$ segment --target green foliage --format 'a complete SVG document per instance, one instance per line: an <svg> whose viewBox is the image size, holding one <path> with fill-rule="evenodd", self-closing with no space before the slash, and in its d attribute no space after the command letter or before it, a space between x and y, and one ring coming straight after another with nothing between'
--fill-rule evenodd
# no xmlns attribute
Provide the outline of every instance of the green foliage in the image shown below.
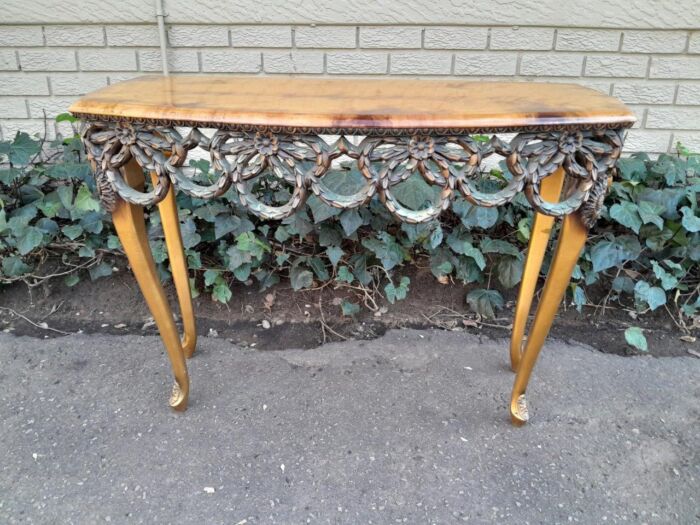
<svg viewBox="0 0 700 525"><path fill-rule="evenodd" d="M630 327L625 330L625 338L627 343L637 349L644 352L648 351L648 347L647 340L643 333L641 328L637 327Z"/></svg>
<svg viewBox="0 0 700 525"><path fill-rule="evenodd" d="M341 301L341 308L343 316L353 316L360 312L360 305L346 300Z"/></svg>
<svg viewBox="0 0 700 525"><path fill-rule="evenodd" d="M312 195L298 214L277 224L259 220L240 207L234 188L215 201L206 201L178 193L180 223L188 264L196 276L192 281L193 293L208 292L214 300L225 303L231 299L233 282L267 288L286 278L294 290L308 289L330 281L353 290L381 291L390 304L408 297L410 277L397 275L411 262L429 268L439 282L455 281L473 285L465 300L471 309L485 317L495 317L505 302L499 290L513 289L521 280L525 253L533 214L522 194L502 208L477 207L458 197L438 221L416 225L397 223L375 197L367 208L339 211ZM619 175L611 187L603 214L578 264L570 290L574 305L581 310L597 288L609 291L608 298L642 312L668 308L685 320L697 316L700 303L698 296L700 249L700 212L697 205L700 186L700 158L679 147L679 155L661 155L656 161L639 154L619 160ZM50 144L21 132L12 140L0 143L0 282L23 280L33 285L47 276L37 274L47 256L63 262L64 283L73 287L85 273L95 280L113 272L104 255L117 253L120 246L109 219L95 198L94 184L78 136L60 138ZM420 177L412 176L394 187L394 195L404 206L418 210L435 201L435 191ZM340 196L356 192L364 177L356 168L342 167L324 176L325 187ZM149 212L148 235L161 276L169 279L168 262L159 218L152 208ZM290 194L284 183L273 178L254 187L260 201L273 205L287 201ZM509 176L495 169L485 175L480 191L492 191ZM212 175L208 161L190 161L196 180L205 181ZM347 300L340 304L343 315L356 315L360 304ZM63 114L58 120L73 122L71 117Z"/></svg>
<svg viewBox="0 0 700 525"><path fill-rule="evenodd" d="M393 282L389 282L384 288L387 300L392 304L394 304L396 300L401 300L405 299L409 290L410 278L406 276L401 277L399 285L395 286Z"/></svg>
<svg viewBox="0 0 700 525"><path fill-rule="evenodd" d="M618 166L621 177L614 182L606 203L608 207L594 233L600 233L580 264L582 281L586 284L601 283L613 276L611 298L621 300L629 296L638 312L652 311L665 307L679 312L681 324L684 316L690 319L697 314L700 249L700 220L698 206L698 193L700 189L700 156L690 154L679 147L679 155L661 155L653 162L646 154L637 154L619 161Z"/></svg>
<svg viewBox="0 0 700 525"><path fill-rule="evenodd" d="M468 293L466 297L466 301L473 310L483 316L489 318L493 318L496 316L495 312L503 307L503 299L500 293L496 290L476 289Z"/></svg>
<svg viewBox="0 0 700 525"><path fill-rule="evenodd" d="M46 277L37 271L42 261L54 255L63 265L57 275L63 275L65 284L74 285L79 277L79 269L85 269L92 280L112 274L112 266L103 261L104 255L116 249L109 219L101 210L99 203L94 197L94 184L78 137L59 138L50 143L19 131L12 141L0 142L0 257L1 261L0 282L10 282L21 279L34 285ZM64 121L71 121L63 116Z"/></svg>

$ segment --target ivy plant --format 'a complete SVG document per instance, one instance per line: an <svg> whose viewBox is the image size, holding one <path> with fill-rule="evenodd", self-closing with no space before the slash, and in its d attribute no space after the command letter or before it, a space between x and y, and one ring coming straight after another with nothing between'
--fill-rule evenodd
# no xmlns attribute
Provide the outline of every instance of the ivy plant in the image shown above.
<svg viewBox="0 0 700 525"><path fill-rule="evenodd" d="M458 282L469 285L465 305L484 317L495 317L504 305L503 291L515 288L520 282L533 213L522 194L502 208L479 208L458 197L438 221L415 225L398 223L375 198L368 207L343 211L330 207L313 195L299 212L278 224L259 220L238 205L234 188L215 201L204 201L179 192L177 196L183 241L190 270L193 294L209 293L216 302L229 302L235 281L265 289L285 279L294 290L309 289L328 283L351 290L358 299L342 301L338 314L355 315L363 305L376 310L378 294L391 303L407 298L411 288L407 268L416 262L428 269L439 283ZM652 159L644 153L621 159L600 220L574 272L568 299L578 310L589 304L594 289L608 290L602 301L615 302L639 314L666 308L685 331L698 326L700 271L700 212L697 205L700 186L700 158L678 145L678 153ZM32 287L57 275L70 287L86 276L94 280L112 274L111 256L121 251L109 217L94 197L94 183L77 135L49 141L20 132L13 138L0 143L0 283L23 281ZM416 174L394 187L395 197L405 206L418 211L436 199L435 190ZM329 190L348 195L360 187L363 175L353 166L342 164L323 178ZM170 278L163 233L157 212L148 209L148 233L154 257L163 279ZM271 176L259 180L253 188L257 198L268 204L286 202L291 192L284 182ZM482 191L493 191L508 180L509 174L503 166L483 174ZM194 178L205 182L213 177L207 160L192 160L189 165ZM634 330L626 336L637 347L643 334Z"/></svg>

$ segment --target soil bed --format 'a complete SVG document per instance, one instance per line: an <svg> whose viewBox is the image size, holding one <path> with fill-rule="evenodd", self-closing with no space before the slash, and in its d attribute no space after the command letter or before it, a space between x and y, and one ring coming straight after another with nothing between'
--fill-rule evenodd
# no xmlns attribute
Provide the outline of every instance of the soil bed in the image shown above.
<svg viewBox="0 0 700 525"><path fill-rule="evenodd" d="M362 301L344 288L338 289L328 286L314 290L294 292L287 281L261 292L257 286L233 285L233 299L226 305L215 302L208 296L202 295L194 299L199 335L224 338L236 344L262 349L313 348L325 342L345 339L372 339L385 333L386 329L400 327L462 330L495 338L509 338L516 291L505 293L506 305L495 320L481 320L469 310L464 298L471 287L458 284L440 285L427 269L408 268L401 274L409 274L411 282L408 298L393 305L380 299L378 313L363 307L354 318L341 316L341 299ZM0 296L0 329L19 335L39 337L61 337L62 332L72 333L155 334L156 330L135 281L122 259L113 262L118 270L110 277L93 282L86 278L70 289L57 279L47 285L30 290L22 283L4 287ZM624 309L617 307L606 308L604 315L600 308L586 307L581 314L570 306L561 310L552 328L551 337L570 342L584 343L602 352L623 355L635 355L641 353L625 343L624 330L631 325L642 326L649 342L649 354L659 357L687 356L700 350L700 343L682 341L682 335L666 312L656 312L634 319ZM169 282L165 287L171 299L175 297L173 285Z"/></svg>

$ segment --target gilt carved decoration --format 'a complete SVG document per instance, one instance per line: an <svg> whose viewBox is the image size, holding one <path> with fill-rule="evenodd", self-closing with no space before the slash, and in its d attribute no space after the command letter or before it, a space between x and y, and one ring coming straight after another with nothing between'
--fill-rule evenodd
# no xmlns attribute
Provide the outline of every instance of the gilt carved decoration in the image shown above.
<svg viewBox="0 0 700 525"><path fill-rule="evenodd" d="M319 136L342 130L319 130L315 133L281 133L270 129L250 130L212 129L209 133L193 126L184 135L176 126L102 120L85 120L81 133L90 158L95 164L97 188L105 209L112 210L117 198L142 206L157 204L166 196L171 185L193 197L207 199L218 197L233 187L241 204L255 214L267 219L280 219L290 216L302 206L310 193L331 206L346 209L360 206L376 195L394 216L405 222L418 223L435 219L459 195L476 205L490 207L504 205L522 191L535 210L550 216L563 216L580 209L587 226L592 226L600 211L610 175L622 150L624 129L550 129L546 131L523 131L507 142L496 135L453 134L446 130L404 130L404 134L364 136L356 145L350 138L358 132L344 133L331 144ZM440 189L436 202L426 209L412 210L402 205L392 192L392 188L414 174L420 174L427 183ZM338 195L324 185L324 179L335 159L352 159L364 177L364 187L352 195ZM292 188L289 202L279 206L271 206L259 201L251 190L252 182L269 172ZM510 178L496 193L485 193L478 188L486 159L493 156L504 159ZM208 153L217 180L207 186L195 182L183 168L195 147ZM119 170L133 157L143 169L156 173L156 182L149 192L138 191L124 182ZM540 196L540 183L562 166L566 174L568 193L559 203L550 203Z"/></svg>

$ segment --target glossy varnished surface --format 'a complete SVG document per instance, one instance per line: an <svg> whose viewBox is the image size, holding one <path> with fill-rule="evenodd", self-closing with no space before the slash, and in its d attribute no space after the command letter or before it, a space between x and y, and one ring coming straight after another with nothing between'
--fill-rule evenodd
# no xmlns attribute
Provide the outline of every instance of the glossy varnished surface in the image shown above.
<svg viewBox="0 0 700 525"><path fill-rule="evenodd" d="M70 111L81 116L102 116L127 119L149 119L196 124L240 124L310 128L454 128L473 129L570 125L609 125L630 126L635 120L633 113L617 99L578 85L520 82L470 82L450 79L436 80L272 77L250 76L183 76L146 76L113 85L91 93L72 104Z"/></svg>

